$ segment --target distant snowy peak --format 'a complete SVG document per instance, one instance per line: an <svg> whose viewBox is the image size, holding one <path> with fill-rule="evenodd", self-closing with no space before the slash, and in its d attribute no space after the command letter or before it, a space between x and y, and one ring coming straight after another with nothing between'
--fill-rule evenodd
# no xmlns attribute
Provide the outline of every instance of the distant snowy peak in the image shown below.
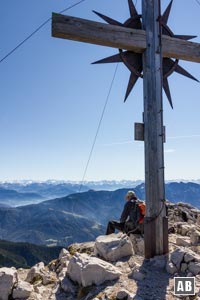
<svg viewBox="0 0 200 300"><path fill-rule="evenodd" d="M145 182L142 180L110 180L88 181L84 181L62 180L50 179L45 181L39 180L20 180L0 181L0 188L12 189L21 192L36 192L44 196L60 196L69 194L75 192L83 192L91 189L98 190L104 190L113 191L117 189L125 188L129 188L131 189ZM166 180L165 184L174 182L179 183L193 183L200 184L200 179L193 180L177 179L175 180ZM63 193L55 194L51 194L52 190L63 190Z"/></svg>
<svg viewBox="0 0 200 300"><path fill-rule="evenodd" d="M36 186L34 185L41 186L41 185L48 186L54 186L61 185L71 187L77 187L81 185L82 186L89 189L105 189L112 190L120 188L131 188L135 187L143 182L142 180L109 180L89 181L83 181L85 182L80 181L66 180L62 180L50 179L42 181L43 180L30 180L26 179L28 180L14 180L0 181L0 186L5 187L19 187Z"/></svg>
<svg viewBox="0 0 200 300"><path fill-rule="evenodd" d="M30 180L26 179L28 180L10 180L0 181L0 184L16 184L23 185L40 184L44 184L42 183L49 184L57 184L55 185L62 183L67 183L67 181L63 180L52 180L54 179L46 180Z"/></svg>
<svg viewBox="0 0 200 300"><path fill-rule="evenodd" d="M56 179L38 180L26 179L23 179L19 180L0 180L0 184L9 183L16 183L25 184L40 183L55 184L64 183L79 184L84 183L96 184L100 185L101 184L120 184L141 183L145 181L140 179L134 180L123 179L119 180L96 180L84 181L84 182L76 180L60 180ZM200 179L169 179L171 180L166 180L166 182L191 182L200 183Z"/></svg>

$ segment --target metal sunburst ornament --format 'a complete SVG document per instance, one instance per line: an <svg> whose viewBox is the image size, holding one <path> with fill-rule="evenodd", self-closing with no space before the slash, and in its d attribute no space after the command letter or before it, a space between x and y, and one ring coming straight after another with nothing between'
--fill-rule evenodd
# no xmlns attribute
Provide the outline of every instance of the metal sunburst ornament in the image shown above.
<svg viewBox="0 0 200 300"><path fill-rule="evenodd" d="M138 78L143 78L142 70L143 72L142 54L136 53L132 51L125 51L119 48L119 53L115 55L102 59L93 63L93 64L106 63L114 63L123 62L130 71L131 72L125 96L124 101L125 102L133 88ZM179 59L163 58L163 88L165 92L171 106L173 108L172 100L168 82L168 78L174 71L196 81L199 81L178 64ZM93 12L105 21L109 24L114 25L135 29L142 29L141 16L137 11L132 1L133 0L128 0L128 2L130 13L130 18L123 23L121 23L115 20L95 11ZM167 24L173 0L172 0L161 17L160 21L162 26L162 34L181 39L189 40L197 36L181 35L175 35L170 29Z"/></svg>

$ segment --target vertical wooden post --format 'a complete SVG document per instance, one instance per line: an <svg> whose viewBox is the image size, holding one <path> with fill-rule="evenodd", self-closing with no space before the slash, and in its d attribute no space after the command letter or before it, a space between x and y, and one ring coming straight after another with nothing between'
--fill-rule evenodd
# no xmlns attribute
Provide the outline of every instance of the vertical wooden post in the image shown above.
<svg viewBox="0 0 200 300"><path fill-rule="evenodd" d="M147 46L143 56L144 91L144 128L145 150L145 178L146 200L146 213L144 233L145 241L145 257L150 258L156 255L160 255L168 252L168 241L166 211L164 201L165 197L164 176L164 162L163 139L163 118L162 95L162 58L161 37L160 14L160 0L142 0L142 12L143 28L146 32Z"/></svg>

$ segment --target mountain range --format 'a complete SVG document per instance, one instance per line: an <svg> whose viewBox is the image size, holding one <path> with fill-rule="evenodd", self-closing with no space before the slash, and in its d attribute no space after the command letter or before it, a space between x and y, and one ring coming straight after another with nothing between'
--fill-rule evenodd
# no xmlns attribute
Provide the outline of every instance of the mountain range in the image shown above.
<svg viewBox="0 0 200 300"><path fill-rule="evenodd" d="M123 188L130 189L135 188L143 183L141 180L134 181L126 180L117 181L113 180L107 181L108 180L98 181L88 181L83 184L80 182L64 181L48 180L43 182L29 181L23 180L25 181L0 182L0 207L5 206L13 206L15 207L23 205L34 204L47 200L63 197L75 193L88 191L88 190L92 189L97 191L102 190L112 191ZM198 180L195 182L180 181L170 182L166 182L166 198L173 199L177 201L181 200L188 201L188 193L191 199L191 193L194 194L194 198L192 200L193 202L197 198L198 192L198 182L200 183ZM181 193L177 194L176 192L179 188ZM194 204L198 206L198 201ZM145 197L143 192L142 199ZM178 195L178 200L173 197L177 197ZM174 191L175 189L175 193L173 196Z"/></svg>
<svg viewBox="0 0 200 300"><path fill-rule="evenodd" d="M40 245L44 244L53 246L57 245L62 246L66 246L72 243L93 240L97 236L105 232L108 220L113 219L119 219L122 210L124 205L124 196L129 189L121 189L114 191L98 191L90 190L86 192L70 194L68 196L46 201L40 203L17 207L0 207L0 239L4 239L17 242L22 241ZM200 185L195 183L168 183L166 186L166 198L172 202L187 202L200 209ZM144 184L141 184L133 189L140 199L144 199L145 191Z"/></svg>
<svg viewBox="0 0 200 300"><path fill-rule="evenodd" d="M122 188L130 188L136 186L143 181L140 180L136 181L124 181L126 180L118 181L100 181L96 182L94 181L86 182L83 184L80 182L74 182L49 180L44 182L25 181L9 182L0 182L0 206L5 205L17 207L18 206L38 203L42 201L52 199L69 195L78 192L82 192L87 191L91 189L98 190L114 190Z"/></svg>
<svg viewBox="0 0 200 300"><path fill-rule="evenodd" d="M36 203L45 200L44 197L34 192L19 192L13 189L7 189L3 187L0 187L0 206L12 206L23 205L24 203L28 204L29 203L35 202Z"/></svg>
<svg viewBox="0 0 200 300"><path fill-rule="evenodd" d="M46 265L47 264L58 256L62 248L60 247L52 247L40 246L27 243L15 243L3 240L0 240L0 268L5 266L8 267L25 268L29 268L35 264L39 262L44 261Z"/></svg>

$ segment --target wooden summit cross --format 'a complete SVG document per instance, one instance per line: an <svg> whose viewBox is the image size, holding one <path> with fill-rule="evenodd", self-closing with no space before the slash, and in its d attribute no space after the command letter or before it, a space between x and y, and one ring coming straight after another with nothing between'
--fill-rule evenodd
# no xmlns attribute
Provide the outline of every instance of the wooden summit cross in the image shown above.
<svg viewBox="0 0 200 300"><path fill-rule="evenodd" d="M164 157L163 144L164 140L163 119L162 94L162 86L165 91L171 106L172 104L167 78L173 71L175 71L193 79L196 79L178 65L178 59L196 62L200 62L200 44L187 41L192 37L184 36L175 36L166 25L171 7L172 0L162 17L160 13L160 0L142 0L142 30L140 26L140 17L137 13L133 4L132 0L128 0L131 17L123 24L101 14L96 13L109 24L105 24L78 18L53 13L52 20L52 35L56 37L126 50L126 53L120 49L120 54L111 57L98 62L112 62L123 61L131 72L131 75L127 91L127 96L137 80L139 76L143 76L144 82L144 131L145 153L145 168L146 212L144 233L145 243L145 257L150 258L156 255L164 254L168 252L168 223L166 215L165 202L164 173ZM130 61L135 62L137 66L136 70ZM138 61L142 56L142 66ZM134 60L137 55L138 60ZM176 60L168 59L172 58Z"/></svg>

